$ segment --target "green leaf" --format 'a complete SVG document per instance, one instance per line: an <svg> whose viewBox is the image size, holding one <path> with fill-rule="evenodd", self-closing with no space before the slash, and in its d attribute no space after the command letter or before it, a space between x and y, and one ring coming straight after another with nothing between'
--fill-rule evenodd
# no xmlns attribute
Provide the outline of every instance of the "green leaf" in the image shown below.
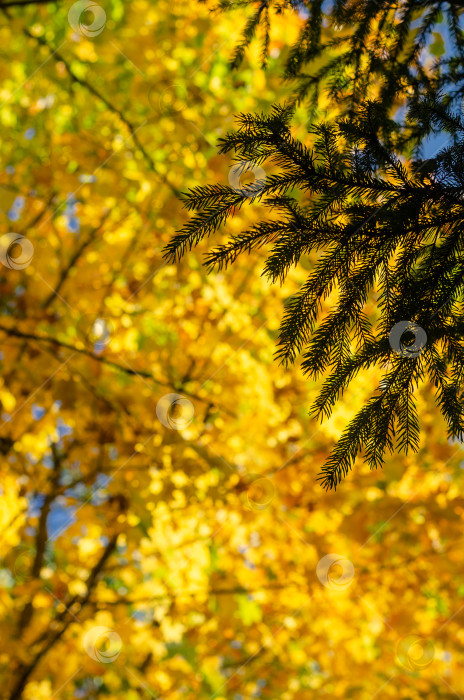
<svg viewBox="0 0 464 700"><path fill-rule="evenodd" d="M262 621L262 611L260 606L246 594L237 595L238 603L238 612L237 614L245 626L249 626L254 623Z"/></svg>
<svg viewBox="0 0 464 700"><path fill-rule="evenodd" d="M442 35L438 32L433 32L434 42L430 46L430 50L431 54L437 57L442 56L445 52L445 46L444 41Z"/></svg>

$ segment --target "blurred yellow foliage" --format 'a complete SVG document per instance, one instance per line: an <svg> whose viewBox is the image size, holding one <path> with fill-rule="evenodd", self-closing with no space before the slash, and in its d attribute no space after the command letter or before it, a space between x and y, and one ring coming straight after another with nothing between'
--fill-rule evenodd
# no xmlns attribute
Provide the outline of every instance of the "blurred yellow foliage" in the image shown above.
<svg viewBox="0 0 464 700"><path fill-rule="evenodd" d="M8 60L1 63L0 121L4 135L0 183L1 232L18 231L33 243L33 260L23 269L1 267L2 321L0 553L0 675L5 698L16 700L161 697L165 700L215 700L346 698L447 698L464 693L462 613L464 590L460 549L464 516L462 449L449 443L426 388L419 399L426 443L417 455L391 456L382 472L373 473L360 461L337 493L324 493L315 480L333 442L379 379L373 372L360 375L328 421L321 426L307 416L318 387L298 370L279 367L272 358L283 301L304 281L311 258L292 271L282 290L260 277L261 256L240 260L229 271L208 276L201 264L204 246L175 265L165 265L161 249L187 219L177 193L203 183L228 184L229 157L217 155L216 140L233 126L236 112L266 109L291 89L280 81L280 50L298 36L299 14L275 19L269 72L261 71L255 50L236 73L228 72L227 61L247 18L243 11L216 19L209 4L113 0L104 6L106 25L91 38L69 24L70 5L40 4L8 11L0 28L1 45L8 48ZM237 234L257 220L255 206L242 209L229 226ZM299 110L294 124L300 135L307 125Z"/></svg>

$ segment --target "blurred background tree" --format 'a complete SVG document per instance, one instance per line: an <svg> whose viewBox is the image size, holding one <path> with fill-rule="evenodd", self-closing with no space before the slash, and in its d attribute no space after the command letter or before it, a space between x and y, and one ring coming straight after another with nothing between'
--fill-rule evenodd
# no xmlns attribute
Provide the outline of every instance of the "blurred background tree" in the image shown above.
<svg viewBox="0 0 464 700"><path fill-rule="evenodd" d="M443 419L432 409L427 389L416 392L428 445L415 456L393 456L382 474L360 462L337 493L325 493L315 480L334 438L381 379L377 367L360 373L323 427L307 416L318 391L316 381L302 379L298 364L289 372L273 361L282 297L294 296L316 260L313 254L301 259L279 290L257 274L265 258L259 249L248 259L239 259L228 274L207 275L200 258L206 243L174 265L163 262L162 249L187 219L176 192L208 182L227 184L232 161L216 152L216 140L234 126L234 113L264 111L290 98L293 89L279 78L291 43L296 42L303 20L298 11L276 18L269 47L268 71L261 70L261 46L253 46L236 72L229 72L228 61L247 21L247 9L217 18L208 5L113 1L90 8L61 3L5 7L0 27L2 152L0 166L1 236L8 236L1 268L1 326L0 672L2 695L10 700L162 697L166 700L346 698L448 698L463 691L461 539L464 511L461 445L448 442ZM259 222L260 211L250 206L227 223L232 234ZM306 109L295 109L294 130L302 138L307 128Z"/></svg>

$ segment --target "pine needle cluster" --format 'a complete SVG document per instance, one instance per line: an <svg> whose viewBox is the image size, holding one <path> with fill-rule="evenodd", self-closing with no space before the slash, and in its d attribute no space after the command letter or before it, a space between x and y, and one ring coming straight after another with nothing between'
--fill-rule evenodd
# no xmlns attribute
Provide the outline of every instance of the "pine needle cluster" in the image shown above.
<svg viewBox="0 0 464 700"><path fill-rule="evenodd" d="M241 114L237 130L220 139L220 153L232 153L242 169L263 167L274 172L247 188L213 184L192 189L183 196L186 208L195 213L165 249L166 258L174 262L202 240L216 233L238 209L258 203L273 214L208 252L205 264L213 271L230 265L241 255L263 247L268 251L263 272L272 282L282 282L301 257L318 253L317 261L299 291L284 308L276 357L287 365L301 355L303 372L312 379L322 378L321 391L310 412L320 419L329 417L336 402L359 373L377 365L384 373L377 389L347 427L326 462L319 478L324 488L336 488L349 471L359 451L372 469L382 465L386 452L418 450L420 430L414 393L421 382L431 381L451 438L464 439L464 414L461 394L464 384L464 118L459 104L464 88L464 47L460 3L363 1L335 2L328 13L320 0L301 2L254 1L223 2L218 5L221 11L248 4L254 10L232 61L237 66L258 29L264 32L263 59L267 56L272 13L306 10L298 43L287 51L285 78L296 82L295 99L288 104L273 106L268 114ZM340 118L311 123L311 147L291 135L295 105L308 103L309 115L322 89L340 106ZM438 22L446 22L452 49L423 66ZM424 143L432 134L440 134L444 145L431 157L423 157ZM403 118L395 118L392 107L403 99ZM375 298L376 316L366 314L366 304ZM367 98L377 81L375 99ZM328 297L337 301L327 309Z"/></svg>

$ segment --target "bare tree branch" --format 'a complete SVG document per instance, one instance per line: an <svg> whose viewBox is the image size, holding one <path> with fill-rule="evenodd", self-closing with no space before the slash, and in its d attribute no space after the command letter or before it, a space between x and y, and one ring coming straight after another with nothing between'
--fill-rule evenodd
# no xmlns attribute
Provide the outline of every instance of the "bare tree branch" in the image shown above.
<svg viewBox="0 0 464 700"><path fill-rule="evenodd" d="M32 579L39 579L44 560L45 551L47 540L47 520L53 503L58 494L59 484L62 468L61 461L55 444L52 442L53 469L49 491L46 494L41 508L40 513L35 542L35 555L32 566L31 575ZM27 627L31 619L33 612L33 606L31 600L24 607L20 616L18 627L18 637L22 635L23 630Z"/></svg>
<svg viewBox="0 0 464 700"><path fill-rule="evenodd" d="M85 88L105 105L109 111L116 115L129 131L133 141L138 150L142 154L150 169L171 191L177 198L180 194L180 191L170 183L164 175L158 172L155 163L140 141L137 132L140 127L136 127L126 116L89 82L83 78L79 78L72 69L69 63L61 53L51 47L44 37L34 35L26 28L22 29L26 35L48 49L53 59L57 62L61 62L65 67L72 82L80 85ZM4 8L5 6L0 4L0 8L8 15Z"/></svg>
<svg viewBox="0 0 464 700"><path fill-rule="evenodd" d="M80 244L74 252L65 268L61 272L58 283L55 288L46 299L42 305L42 309L46 310L53 300L58 296L63 285L75 265L85 250L94 240L97 234L102 228L111 213L109 211L103 218L99 225L91 231L87 237Z"/></svg>
<svg viewBox="0 0 464 700"><path fill-rule="evenodd" d="M136 370L130 367L122 365L102 356L96 355L89 350L82 348L78 348L70 344L52 337L23 332L14 328L10 328L0 325L0 330L10 336L27 340L32 340L38 342L42 342L67 349L75 353L87 356L102 364L112 367L132 376L137 376L146 378L161 386L167 387L175 391L181 390L184 394L204 404L210 404L210 399L202 397L187 390L182 386L178 387L174 386L168 382L163 381L154 377L150 372L142 370ZM232 416L234 415L222 406L222 410Z"/></svg>
<svg viewBox="0 0 464 700"><path fill-rule="evenodd" d="M30 676L34 672L42 658L50 651L61 638L72 622L73 618L69 611L72 606L79 602L81 608L85 606L89 599L93 589L107 561L116 547L118 535L116 533L109 541L100 558L90 573L86 583L87 587L87 593L83 596L76 596L61 616L64 625L55 633L51 635L46 643L43 647L35 656L30 664L21 666L17 672L17 681L9 697L9 700L20 700L26 685ZM49 633L47 632L36 643L40 642ZM69 613L69 619L65 621L64 620Z"/></svg>
<svg viewBox="0 0 464 700"><path fill-rule="evenodd" d="M44 4L42 5L49 4L56 4L58 0L13 0L9 1L5 2L0 2L0 9L12 7L18 7L27 5Z"/></svg>

